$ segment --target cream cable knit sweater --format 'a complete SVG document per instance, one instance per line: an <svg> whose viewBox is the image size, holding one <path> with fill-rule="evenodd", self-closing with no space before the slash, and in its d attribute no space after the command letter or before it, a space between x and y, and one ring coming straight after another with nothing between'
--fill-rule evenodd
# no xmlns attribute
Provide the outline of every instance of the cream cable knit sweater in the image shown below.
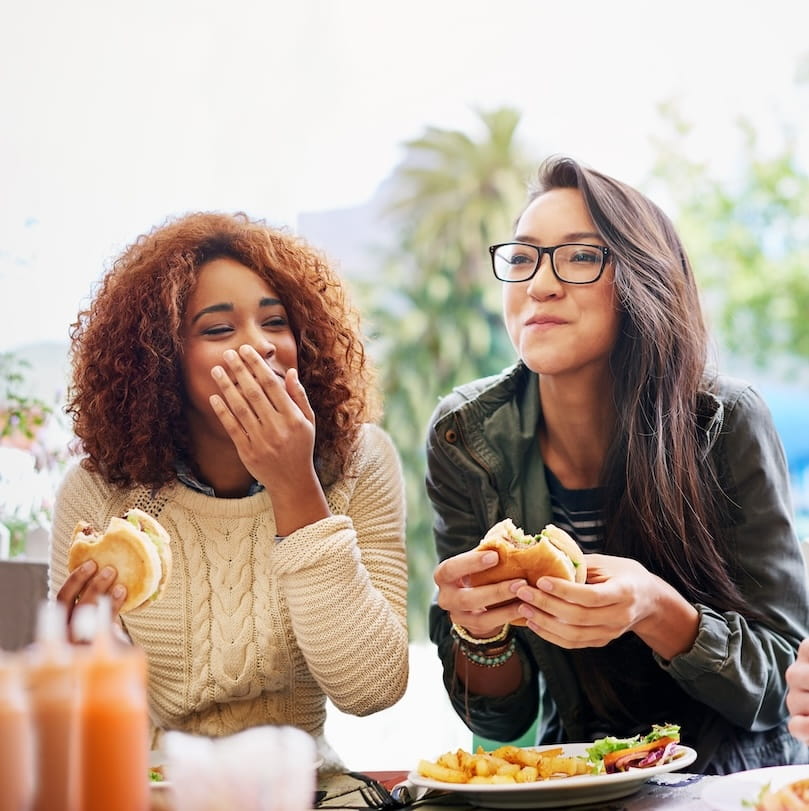
<svg viewBox="0 0 809 811"><path fill-rule="evenodd" d="M178 483L162 489L153 500L145 487L122 491L76 465L67 472L57 495L51 545L50 592L53 597L66 577L66 552L75 524L81 519L103 529L111 517L136 506L155 514L172 537L173 573L165 595L159 602L121 618L129 634L148 654L150 703L154 727L220 737L259 724L290 724L315 735L327 764L340 765L322 737L326 695L344 712L364 716L393 705L405 693L408 671L408 639L406 617L407 573L404 540L405 507L401 465L388 435L375 425L364 427L352 474L326 491L333 516L301 528L276 545L272 504L266 492L240 499L219 499L200 494Z"/></svg>

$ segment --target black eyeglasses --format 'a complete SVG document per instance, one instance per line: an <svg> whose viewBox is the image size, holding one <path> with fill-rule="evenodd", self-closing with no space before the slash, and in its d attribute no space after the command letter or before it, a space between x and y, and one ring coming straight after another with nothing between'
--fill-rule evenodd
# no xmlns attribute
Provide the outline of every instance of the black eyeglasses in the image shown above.
<svg viewBox="0 0 809 811"><path fill-rule="evenodd" d="M579 243L568 243L555 246L542 247L527 243L514 242L493 245L489 247L494 275L502 282L524 282L533 278L537 272L544 254L549 254L553 274L559 281L571 284L588 284L597 281L602 274L610 251L608 247Z"/></svg>

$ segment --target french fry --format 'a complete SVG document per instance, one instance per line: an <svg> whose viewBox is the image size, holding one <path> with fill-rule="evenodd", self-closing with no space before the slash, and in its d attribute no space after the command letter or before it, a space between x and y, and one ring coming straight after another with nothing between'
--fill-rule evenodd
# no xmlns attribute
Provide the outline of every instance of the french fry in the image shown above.
<svg viewBox="0 0 809 811"><path fill-rule="evenodd" d="M561 746L541 751L534 749L506 745L489 752L484 751L480 746L474 754L462 749L440 755L434 762L423 760L419 763L418 771L422 776L442 782L480 784L495 784L526 783L590 773L585 757L565 756Z"/></svg>
<svg viewBox="0 0 809 811"><path fill-rule="evenodd" d="M498 764L496 771L496 776L507 776L516 777L521 768L520 764L518 763L505 762L505 763Z"/></svg>
<svg viewBox="0 0 809 811"><path fill-rule="evenodd" d="M559 756L552 756L547 758L543 758L538 766L539 772L541 778L548 778L559 775L572 776L579 774L585 774L589 770L586 764L582 759Z"/></svg>
<svg viewBox="0 0 809 811"><path fill-rule="evenodd" d="M525 783L536 782L539 778L539 774L537 768L533 766L523 766L515 776L516 783Z"/></svg>
<svg viewBox="0 0 809 811"><path fill-rule="evenodd" d="M456 752L448 752L438 757L437 764L448 769L459 771L464 771L460 763L458 753Z"/></svg>
<svg viewBox="0 0 809 811"><path fill-rule="evenodd" d="M484 776L474 776L470 778L468 782L471 784L499 785L514 784L517 782L513 775L496 775Z"/></svg>
<svg viewBox="0 0 809 811"><path fill-rule="evenodd" d="M437 781L449 783L464 783L468 782L468 776L462 771L453 769L425 760L420 760L418 767L418 773L422 776Z"/></svg>

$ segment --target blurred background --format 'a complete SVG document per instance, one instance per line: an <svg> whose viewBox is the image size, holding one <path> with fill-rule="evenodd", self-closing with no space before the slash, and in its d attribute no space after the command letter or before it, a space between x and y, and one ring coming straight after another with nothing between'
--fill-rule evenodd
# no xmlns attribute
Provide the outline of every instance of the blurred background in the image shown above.
<svg viewBox="0 0 809 811"><path fill-rule="evenodd" d="M809 538L809 46L809 6L802 0L747 3L687 0L665 6L632 0L568 4L541 0L411 0L406 4L355 1L145 0L139 3L44 0L6 10L0 32L0 185L0 555L45 556L51 496L67 461L70 434L60 410L67 386L68 327L112 257L134 238L171 215L199 209L240 210L301 233L330 254L351 286L385 390L385 424L401 451L408 485L411 635L420 673L431 672L432 692L414 700L433 719L443 698L433 652L423 646L434 564L429 509L423 489L423 432L438 397L458 383L499 370L514 359L500 320L500 292L490 275L486 245L508 237L536 164L550 153L565 153L643 189L662 205L681 229L703 290L717 366L754 382L770 404L788 455L799 533ZM337 737L359 741L375 734L393 742L400 716L388 711Z"/></svg>

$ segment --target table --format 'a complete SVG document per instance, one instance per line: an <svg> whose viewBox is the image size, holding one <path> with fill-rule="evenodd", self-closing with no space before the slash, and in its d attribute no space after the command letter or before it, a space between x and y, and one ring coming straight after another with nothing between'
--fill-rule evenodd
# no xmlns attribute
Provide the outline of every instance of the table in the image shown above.
<svg viewBox="0 0 809 811"><path fill-rule="evenodd" d="M578 811L659 811L662 807L669 811L705 811L709 808L700 798L705 785L718 777L677 772L652 777L639 791L627 797L593 805L571 806ZM317 786L318 790L327 792L327 798L317 808L326 810L331 807L337 809L347 806L362 806L362 800L357 792L362 783L346 774L319 775ZM450 808L459 811L480 811L477 807L459 801L448 803L445 798L436 802L420 804L416 807L425 811L445 811ZM151 811L174 811L171 791L153 790L151 794ZM364 772L366 776L374 778L390 789L406 777L407 771L389 771L385 772Z"/></svg>
<svg viewBox="0 0 809 811"><path fill-rule="evenodd" d="M644 784L638 792L627 797L593 805L571 806L579 811L656 811L661 808L671 811L704 811L709 808L700 798L705 785L718 777L690 773L675 772L654 777ZM318 782L318 788L333 794L351 786L360 784L344 775L321 776ZM377 779L387 788L391 788L406 777L407 771L395 772L365 772L367 776ZM449 808L471 811L477 807L462 803L436 802L421 804L417 807L429 811L438 811ZM342 805L361 805L357 793L326 801L319 807L325 809Z"/></svg>
<svg viewBox="0 0 809 811"><path fill-rule="evenodd" d="M661 808L670 811L704 811L707 807L700 798L706 785L719 778L709 775L674 772L653 777L642 785L639 791L626 797L596 804L569 806L580 811L656 811ZM363 783L346 774L319 775L317 782L317 789L326 793L326 798L317 809L339 808L347 806L362 806L363 802L358 792ZM416 808L426 811L445 811L449 808L458 811L481 811L476 807L459 800L448 802L448 796L435 802L420 803ZM153 788L151 795L151 811L174 811L175 806L171 789L163 790ZM373 778L389 789L406 778L408 772L402 771L364 772L366 776Z"/></svg>

